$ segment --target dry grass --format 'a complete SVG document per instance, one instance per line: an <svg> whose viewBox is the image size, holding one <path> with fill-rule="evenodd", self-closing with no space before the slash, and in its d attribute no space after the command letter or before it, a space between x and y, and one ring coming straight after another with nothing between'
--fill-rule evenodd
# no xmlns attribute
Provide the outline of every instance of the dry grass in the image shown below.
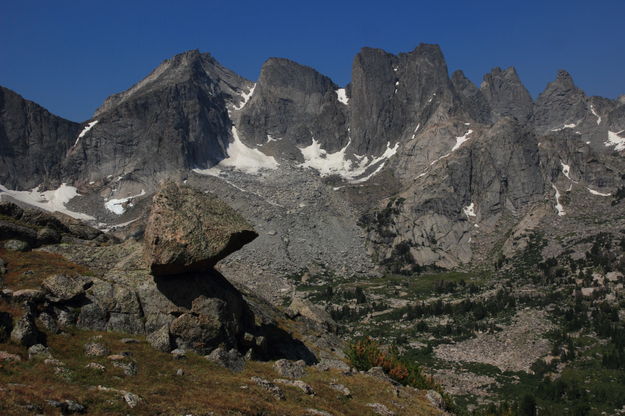
<svg viewBox="0 0 625 416"><path fill-rule="evenodd" d="M44 279L52 274L83 275L92 273L88 268L69 261L60 255L41 251L15 252L0 248L0 256L7 264L7 272L2 278L5 287L15 290L30 288L38 288L40 284Z"/></svg>
<svg viewBox="0 0 625 416"><path fill-rule="evenodd" d="M65 377L55 374L54 368L39 360L25 360L27 354L24 348L0 343L0 349L21 354L24 359L21 363L3 363L0 367L0 415L24 415L24 405L30 403L40 406L45 414L58 414L57 410L46 404L46 400L75 400L87 406L89 415L156 415L205 414L211 411L218 415L303 415L308 407L327 411L334 415L369 415L374 413L366 404L377 402L384 404L398 415L433 415L441 413L430 407L421 392L397 396L393 387L369 376L359 374L351 376L332 371L324 372L310 368L303 380L312 386L317 395L309 396L294 387L281 386L287 398L281 402L249 380L251 376L257 376L271 380L278 377L272 368L272 363L249 362L242 373L233 373L193 354L182 360L174 360L171 355L152 350L141 338L139 344L122 344L123 334L89 332L74 330L68 335L48 335L48 344L55 358L64 362L70 373ZM130 352L128 359L134 361L138 367L137 376L126 376L105 357L88 357L83 354L83 346L94 335L102 335L102 340L113 353ZM99 385L129 391L139 395L145 400L134 409L129 409L119 394L94 390ZM346 398L328 386L331 382L345 384L352 392L352 398ZM84 368L90 361L106 365L104 373ZM184 371L184 376L175 376L177 368Z"/></svg>

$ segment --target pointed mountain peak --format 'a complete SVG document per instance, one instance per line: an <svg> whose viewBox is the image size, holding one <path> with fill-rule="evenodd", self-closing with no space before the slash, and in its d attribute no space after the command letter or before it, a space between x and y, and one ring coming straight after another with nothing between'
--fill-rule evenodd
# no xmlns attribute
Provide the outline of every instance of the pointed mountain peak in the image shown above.
<svg viewBox="0 0 625 416"><path fill-rule="evenodd" d="M191 66L195 64L202 63L208 63L215 64L216 60L214 59L210 53L201 53L197 48L192 50L186 51L178 54L171 58L164 61L161 65L168 64L174 66Z"/></svg>
<svg viewBox="0 0 625 416"><path fill-rule="evenodd" d="M461 79L467 79L466 75L464 74L463 70L459 69L457 70L455 70L452 74L452 78Z"/></svg>
<svg viewBox="0 0 625 416"><path fill-rule="evenodd" d="M421 43L409 54L414 54L422 56L428 56L436 59L440 59L445 60L441 49L438 44L431 44Z"/></svg>
<svg viewBox="0 0 625 416"><path fill-rule="evenodd" d="M472 81L468 79L462 70L457 70L452 73L451 77L452 83L456 86L461 85L463 86L474 85Z"/></svg>
<svg viewBox="0 0 625 416"><path fill-rule="evenodd" d="M484 75L484 79L485 81L490 78L504 78L510 80L518 81L520 84L520 79L515 67L511 66L504 70L499 67L494 67L491 72Z"/></svg>
<svg viewBox="0 0 625 416"><path fill-rule="evenodd" d="M468 78L466 76L462 70L455 70L451 76L451 82L456 92L466 96L470 95L474 95L480 91L475 84Z"/></svg>
<svg viewBox="0 0 625 416"><path fill-rule="evenodd" d="M292 70L300 72L311 72L318 73L318 71L313 68L299 63L294 61L287 58L275 57L269 57L263 64L261 68L261 77L263 71L286 70Z"/></svg>
<svg viewBox="0 0 625 416"><path fill-rule="evenodd" d="M485 74L480 89L491 106L493 114L493 121L506 116L515 118L521 121L526 121L529 117L531 112L533 101L529 93L521 81L515 68L511 66L504 70L499 67L494 67L490 73Z"/></svg>
<svg viewBox="0 0 625 416"><path fill-rule="evenodd" d="M549 83L546 88L541 94L541 96L545 96L550 94L554 91L567 92L571 92L576 94L583 93L579 90L575 84L571 75L567 71L563 70L558 70L555 80Z"/></svg>
<svg viewBox="0 0 625 416"><path fill-rule="evenodd" d="M570 90L577 89L574 83L572 76L566 71L561 69L557 72L555 80L549 83L546 90L551 89Z"/></svg>
<svg viewBox="0 0 625 416"><path fill-rule="evenodd" d="M212 84L218 84L222 91L230 95L235 95L242 85L249 82L221 65L210 53L203 53L195 49L180 53L171 58L165 60L146 77L127 90L108 97L102 105L95 111L94 118L102 114L133 97L181 83L194 82L208 86Z"/></svg>
<svg viewBox="0 0 625 416"><path fill-rule="evenodd" d="M262 67L258 83L261 89L266 88L273 88L278 86L288 89L295 88L306 91L323 93L328 89L334 90L338 88L330 78L320 73L313 68L298 63L286 58L271 57L265 61Z"/></svg>
<svg viewBox="0 0 625 416"><path fill-rule="evenodd" d="M534 123L537 130L541 132L557 131L562 130L566 126L577 125L585 116L588 112L585 93L575 85L571 76L567 71L559 70L554 81L550 82L545 89L539 96L536 101L534 113Z"/></svg>
<svg viewBox="0 0 625 416"><path fill-rule="evenodd" d="M456 93L460 98L463 107L471 118L477 122L488 123L491 121L490 108L488 103L482 92L471 80L467 78L462 70L455 70L451 77L452 84Z"/></svg>
<svg viewBox="0 0 625 416"><path fill-rule="evenodd" d="M511 66L507 68L506 69L504 72L505 75L511 77L517 78L518 80L519 76L518 73L515 67L513 66Z"/></svg>
<svg viewBox="0 0 625 416"><path fill-rule="evenodd" d="M568 81L573 82L572 77L566 70L560 69L557 73L556 79L559 81Z"/></svg>
<svg viewBox="0 0 625 416"><path fill-rule="evenodd" d="M418 65L422 62L432 66L436 72L443 73L445 77L448 77L447 64L445 58L439 45L435 44L429 44L421 43L412 51L406 54L402 53L398 55L401 62L405 57L408 65Z"/></svg>

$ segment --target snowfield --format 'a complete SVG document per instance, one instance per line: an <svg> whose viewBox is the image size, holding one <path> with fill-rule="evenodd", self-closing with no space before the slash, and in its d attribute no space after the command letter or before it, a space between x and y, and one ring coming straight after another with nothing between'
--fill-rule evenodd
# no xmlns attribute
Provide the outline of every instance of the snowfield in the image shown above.
<svg viewBox="0 0 625 416"><path fill-rule="evenodd" d="M63 183L58 189L47 191L38 191L39 187L35 188L30 191L20 191L10 190L0 184L0 201L5 200L4 195L8 196L16 200L35 207L51 212L59 212L80 220L89 221L94 221L95 218L86 214L72 211L66 208L66 205L70 200L79 195L76 188Z"/></svg>
<svg viewBox="0 0 625 416"><path fill-rule="evenodd" d="M257 149L246 146L241 140L236 127L232 127L233 142L230 143L226 151L228 157L222 160L216 165L208 169L194 169L193 171L199 174L210 175L218 175L219 171L219 167L230 167L249 174L257 174L263 169L268 169L273 170L278 168L279 164L274 157L266 155Z"/></svg>

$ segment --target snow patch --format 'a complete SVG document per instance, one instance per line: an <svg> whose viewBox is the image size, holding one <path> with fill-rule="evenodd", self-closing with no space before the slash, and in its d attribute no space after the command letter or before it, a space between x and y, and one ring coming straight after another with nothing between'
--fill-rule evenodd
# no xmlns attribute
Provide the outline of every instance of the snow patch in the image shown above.
<svg viewBox="0 0 625 416"><path fill-rule="evenodd" d="M570 173L570 165L566 164L565 163L561 161L562 171L565 176L569 179L571 179L569 175Z"/></svg>
<svg viewBox="0 0 625 416"><path fill-rule="evenodd" d="M348 105L349 99L346 94L346 90L343 88L339 88L341 89L338 89L334 92L337 94L337 98L339 102L343 103L344 105Z"/></svg>
<svg viewBox="0 0 625 416"><path fill-rule="evenodd" d="M566 129L571 129L576 127L578 125L575 123L571 123L573 124L566 124L563 126L559 128L552 129L553 133L554 132L560 131Z"/></svg>
<svg viewBox="0 0 625 416"><path fill-rule="evenodd" d="M91 221L95 220L95 218L86 214L72 211L65 206L70 200L79 195L76 188L63 183L58 189L47 191L38 191L39 187L34 188L30 191L20 191L10 190L0 184L0 202L4 195L10 196L16 200L50 212L60 212L80 220Z"/></svg>
<svg viewBox="0 0 625 416"><path fill-rule="evenodd" d="M455 151L460 148L462 144L470 139L468 136L474 131L469 129L465 135L456 138L456 144L452 147L451 151L436 159L430 163L430 167L434 165L440 161L448 157ZM427 169L423 172L417 176L417 179L427 174Z"/></svg>
<svg viewBox="0 0 625 416"><path fill-rule="evenodd" d="M411 139L415 139L417 131L418 131L420 127L420 122L416 127L412 135Z"/></svg>
<svg viewBox="0 0 625 416"><path fill-rule="evenodd" d="M95 120L91 122L86 125L77 138L75 142L74 146L77 146L81 138L92 128L98 123L98 120Z"/></svg>
<svg viewBox="0 0 625 416"><path fill-rule="evenodd" d="M267 134L267 142L265 144L269 143L273 141L277 142L278 141L283 140L280 138L275 138L273 137L269 134Z"/></svg>
<svg viewBox="0 0 625 416"><path fill-rule="evenodd" d="M554 184L552 184L552 186L555 191L556 204L555 207L557 211L559 216L564 216L565 214L564 208L560 201L559 202L560 194L558 190Z"/></svg>
<svg viewBox="0 0 625 416"><path fill-rule="evenodd" d="M242 100L241 104L238 106L235 105L234 108L236 110L241 110L247 103L253 94L256 86L256 84L253 84L253 85L247 93L243 93L243 92L239 95Z"/></svg>
<svg viewBox="0 0 625 416"><path fill-rule="evenodd" d="M452 149L451 151L453 152L459 148L462 144L470 139L468 136L474 131L470 129L462 136L458 137L456 137L456 143Z"/></svg>
<svg viewBox="0 0 625 416"><path fill-rule="evenodd" d="M106 233L122 228L123 228L139 220L140 219L139 217L132 220L122 223L111 225L109 226L105 224L101 224L102 226L103 227L99 228L100 230Z"/></svg>
<svg viewBox="0 0 625 416"><path fill-rule="evenodd" d="M362 156L354 155L359 162L356 163L346 157L346 151L349 146L351 141L342 149L334 153L329 153L325 150L321 148L321 143L313 138L311 145L304 148L299 148L305 161L300 166L314 169L318 171L321 176L338 175L348 180L353 183L360 183L365 181L380 171L384 165L385 161L396 153L399 147L399 142L392 147L388 141L387 147L381 156L375 157L370 160L368 156ZM364 174L369 168L381 163L374 172L368 175L364 178L357 178Z"/></svg>
<svg viewBox="0 0 625 416"><path fill-rule="evenodd" d="M472 201L471 204L463 208L463 210L464 214L468 217L476 217L475 209L475 205Z"/></svg>
<svg viewBox="0 0 625 416"><path fill-rule="evenodd" d="M625 138L618 136L624 132L625 132L625 130L621 131L617 133L617 132L608 131L608 139L605 143L605 146L610 147L610 146L614 146L616 151L621 151L625 150Z"/></svg>
<svg viewBox="0 0 625 416"><path fill-rule="evenodd" d="M592 113L597 119L596 122L598 126L600 124L602 119L601 118L597 113L595 110L593 105L591 103L590 109Z"/></svg>
<svg viewBox="0 0 625 416"><path fill-rule="evenodd" d="M194 169L193 171L199 174L210 175L214 176L218 175L219 167L231 167L237 170L250 174L257 174L262 169L276 169L279 165L274 157L266 155L257 149L246 146L240 139L236 127L232 126L232 130L233 142L229 143L228 147L226 151L228 157L220 161L217 165L207 169Z"/></svg>
<svg viewBox="0 0 625 416"><path fill-rule="evenodd" d="M565 163L561 161L561 168L562 172L566 177L568 179L575 183L579 183L577 181L573 180L570 176L570 165L566 164Z"/></svg>
<svg viewBox="0 0 625 416"><path fill-rule="evenodd" d="M592 189L587 187L587 189L591 194L599 196L607 197L611 196L611 193L603 193Z"/></svg>
<svg viewBox="0 0 625 416"><path fill-rule="evenodd" d="M117 215L122 215L126 210L126 202L128 207L132 207L134 203L128 202L135 198L145 195L145 191L142 189L141 193L136 195L130 196L125 198L115 199L110 199L105 202L105 207L108 211L112 212Z"/></svg>

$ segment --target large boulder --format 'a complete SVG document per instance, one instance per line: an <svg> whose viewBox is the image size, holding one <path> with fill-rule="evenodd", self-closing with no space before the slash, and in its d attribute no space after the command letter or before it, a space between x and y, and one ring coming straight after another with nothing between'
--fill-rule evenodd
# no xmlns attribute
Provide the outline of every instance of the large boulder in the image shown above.
<svg viewBox="0 0 625 416"><path fill-rule="evenodd" d="M5 220L0 220L0 240L16 239L20 241L34 245L37 240L37 232L32 228L17 224L17 223Z"/></svg>
<svg viewBox="0 0 625 416"><path fill-rule="evenodd" d="M16 252L24 252L29 250L30 249L30 245L25 241L14 239L12 239L5 242L4 247L6 250Z"/></svg>
<svg viewBox="0 0 625 416"><path fill-rule="evenodd" d="M274 369L281 377L285 377L295 379L302 378L306 373L306 363L302 360L295 361L291 361L284 359L279 359L274 364Z"/></svg>
<svg viewBox="0 0 625 416"><path fill-rule="evenodd" d="M85 289L91 282L89 278L81 276L69 276L61 274L57 274L48 277L42 282L42 286L48 293L48 299L54 302L60 302L72 300L83 294Z"/></svg>
<svg viewBox="0 0 625 416"><path fill-rule="evenodd" d="M16 323L10 335L10 338L14 343L28 347L37 344L43 343L45 338L44 334L39 331L31 314L26 314Z"/></svg>
<svg viewBox="0 0 625 416"><path fill-rule="evenodd" d="M151 211L146 225L145 236L146 256L153 274L159 276L177 274L192 271L204 270L256 238L257 234L242 216L211 194L206 194L192 188L167 182L154 197Z"/></svg>
<svg viewBox="0 0 625 416"><path fill-rule="evenodd" d="M245 366L245 362L243 358L240 354L236 349L230 349L229 351L224 348L218 347L205 357L206 359L215 363L234 372L242 372Z"/></svg>
<svg viewBox="0 0 625 416"><path fill-rule="evenodd" d="M155 349L164 352L170 352L172 349L172 342L171 337L168 326L164 325L161 329L153 332L146 337L147 342Z"/></svg>

